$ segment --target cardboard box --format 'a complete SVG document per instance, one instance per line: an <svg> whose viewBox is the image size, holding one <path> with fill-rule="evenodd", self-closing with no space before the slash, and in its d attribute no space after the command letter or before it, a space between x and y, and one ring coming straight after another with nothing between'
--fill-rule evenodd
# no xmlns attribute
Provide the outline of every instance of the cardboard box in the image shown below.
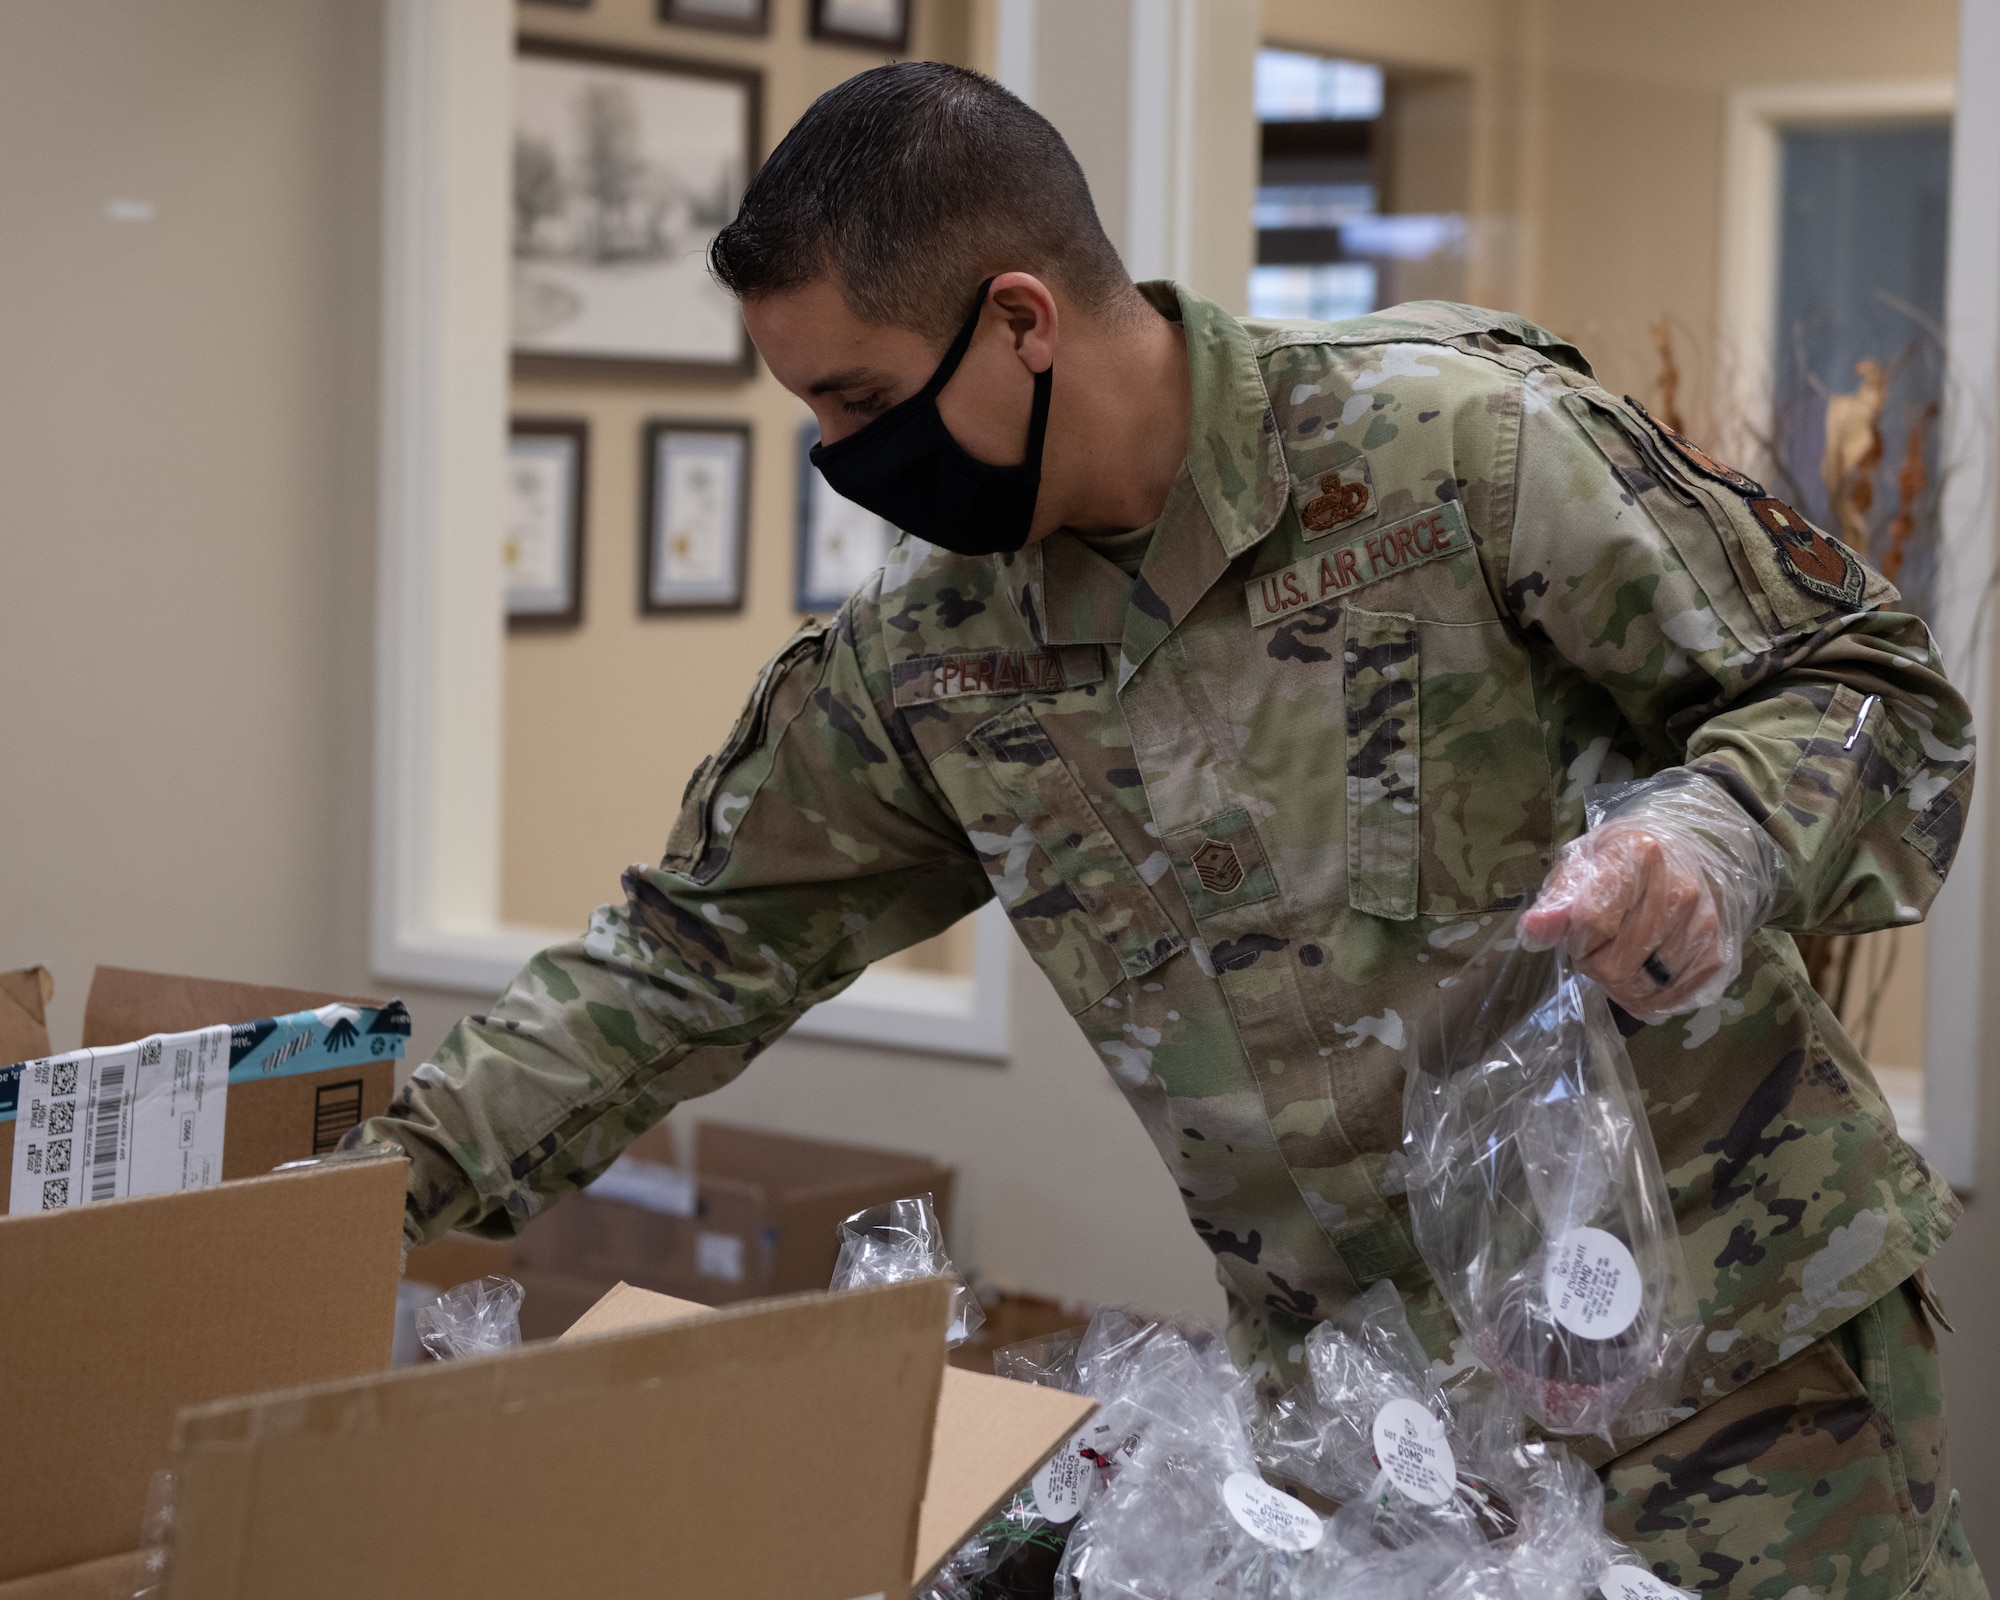
<svg viewBox="0 0 2000 1600"><path fill-rule="evenodd" d="M399 1053L354 1066L276 1075L251 1082L231 1082L222 1175L225 1180L264 1174L286 1161L306 1159L332 1149L346 1130L387 1110ZM110 1047L157 1033L181 1032L214 1024L269 1019L336 1003L378 1011L385 1001L98 966L86 1002L82 1044L88 1048Z"/></svg>
<svg viewBox="0 0 2000 1600"><path fill-rule="evenodd" d="M709 1310L620 1295L585 1318L573 1337L479 1358L195 1409L181 1417L170 1600L475 1597L490 1600L576 1594L609 1600L676 1594L713 1600L901 1600L933 1549L950 1550L1089 1415L1087 1400L998 1380L943 1401L947 1283L929 1280Z"/></svg>
<svg viewBox="0 0 2000 1600"><path fill-rule="evenodd" d="M24 970L0 973L0 1065L48 1055L51 1047L46 1026L46 1007L53 994L53 978L47 968L38 966Z"/></svg>
<svg viewBox="0 0 2000 1600"><path fill-rule="evenodd" d="M395 1062L408 1035L407 1015L398 1004L355 1000L310 992L99 967L86 1002L82 1046L89 1051L107 1051L161 1035L177 1035L220 1025L234 1025L227 1063L217 1062L227 1085L219 1160L220 1180L260 1175L285 1162L325 1153L357 1122L385 1111L393 1088ZM331 1036L326 1028L315 1038L288 1037L296 1051L279 1050L261 1028L270 1021L329 1006L344 1006L362 1029L385 1018L400 1019L401 1035L383 1038L372 1056L365 1033L324 1068L312 1066ZM20 1068L0 1068L0 1175L0 1211L8 1210L15 1174L16 1110L23 1088ZM68 1163L79 1202L85 1181L82 1137L94 1104L87 1086L75 1107L78 1141ZM148 1184L144 1193L217 1181L217 1167L193 1162L197 1169ZM120 1096L112 1094L107 1127L120 1119ZM134 1112L122 1111L128 1142Z"/></svg>
<svg viewBox="0 0 2000 1600"><path fill-rule="evenodd" d="M549 1295L595 1288L593 1299L621 1281L704 1305L825 1288L836 1262L840 1221L866 1207L920 1193L931 1193L941 1220L948 1220L952 1171L925 1157L782 1135L707 1121L697 1129L693 1181L673 1166L671 1137L664 1125L645 1134L595 1187L561 1202L528 1225L515 1244L515 1260L532 1302L537 1284Z"/></svg>
<svg viewBox="0 0 2000 1600"><path fill-rule="evenodd" d="M985 1524L1097 1407L1094 1401L1043 1387L1018 1383L948 1365L942 1372L910 1587L922 1587L977 1528ZM708 1308L620 1283L561 1337L568 1339L672 1324L702 1314Z"/></svg>
<svg viewBox="0 0 2000 1600"><path fill-rule="evenodd" d="M128 1597L151 1475L171 1462L174 1421L181 1408L232 1395L379 1370L388 1364L407 1166L396 1159L341 1164L198 1190L0 1219L0 1558L0 1600L102 1600L119 1581Z"/></svg>

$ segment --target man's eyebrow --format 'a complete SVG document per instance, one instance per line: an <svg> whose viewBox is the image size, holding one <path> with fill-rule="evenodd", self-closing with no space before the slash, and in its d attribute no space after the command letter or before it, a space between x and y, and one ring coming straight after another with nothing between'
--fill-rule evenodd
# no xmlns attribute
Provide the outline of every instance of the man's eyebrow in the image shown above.
<svg viewBox="0 0 2000 1600"><path fill-rule="evenodd" d="M833 373L811 384L807 393L816 396L834 392L857 389L877 384L883 381L873 369L862 367L854 367Z"/></svg>

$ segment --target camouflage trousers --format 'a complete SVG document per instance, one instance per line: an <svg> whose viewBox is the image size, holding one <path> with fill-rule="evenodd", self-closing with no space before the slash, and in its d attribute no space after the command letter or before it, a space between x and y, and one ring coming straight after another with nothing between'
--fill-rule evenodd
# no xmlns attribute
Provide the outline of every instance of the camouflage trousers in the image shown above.
<svg viewBox="0 0 2000 1600"><path fill-rule="evenodd" d="M1610 1462L1601 1473L1608 1489L1607 1528L1640 1552L1661 1578L1717 1600L1987 1600L1987 1591L1959 1521L1949 1468L1936 1334L1913 1281L1862 1311L1838 1329L1677 1426Z"/></svg>

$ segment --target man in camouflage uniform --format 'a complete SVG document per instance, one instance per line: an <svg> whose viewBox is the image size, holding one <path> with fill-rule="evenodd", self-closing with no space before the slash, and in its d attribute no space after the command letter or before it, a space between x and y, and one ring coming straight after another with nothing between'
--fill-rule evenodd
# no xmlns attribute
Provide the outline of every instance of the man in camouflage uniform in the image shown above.
<svg viewBox="0 0 2000 1600"><path fill-rule="evenodd" d="M1186 393L1112 385L1105 405L1187 427L1151 532L1105 538L1046 523L1104 462L1050 445L1031 543L1002 555L964 555L907 538L829 626L808 623L764 671L730 740L696 772L659 867L635 866L580 939L537 956L486 1016L466 1020L359 1142L393 1142L411 1155L410 1237L459 1228L502 1237L593 1176L677 1103L716 1088L874 959L937 933L994 895L1168 1162L1231 1299L1236 1354L1269 1382L1295 1371L1304 1332L1368 1284L1392 1278L1435 1358L1456 1361L1455 1329L1412 1241L1401 1181L1402 1050L1435 991L1498 916L1531 900L1597 783L1686 765L1718 781L1788 857L1791 882L1721 1002L1629 1034L1704 1321L1677 1409L1605 1463L1612 1527L1674 1584L1763 1600L1984 1595L1950 1490L1931 1306L1914 1277L1959 1212L1950 1191L1900 1139L1868 1068L1806 979L1788 931L1859 931L1920 920L1949 867L1972 774L1968 711L1893 588L1759 487L1597 386L1577 350L1514 316L1423 302L1333 326L1243 323L1183 287L1123 284L1117 316L1072 289L1082 270L1042 243L950 245L943 200L903 248L937 272L961 309L987 274L973 350L1033 367L1063 340L1051 441L1087 431L1101 352L1168 338ZM1038 159L1054 133L994 85L948 68L908 66L863 75L818 104L756 180L736 230L769 225L782 186L864 148L892 183L897 129L923 117L930 162L959 123L977 176ZM918 342L899 389L917 390L946 340L869 311L866 251L835 244L810 302L854 349ZM821 383L785 312L807 289L745 287L752 328L775 373L815 406L828 441L856 430L853 383ZM1043 195L1083 181L1043 162Z"/></svg>

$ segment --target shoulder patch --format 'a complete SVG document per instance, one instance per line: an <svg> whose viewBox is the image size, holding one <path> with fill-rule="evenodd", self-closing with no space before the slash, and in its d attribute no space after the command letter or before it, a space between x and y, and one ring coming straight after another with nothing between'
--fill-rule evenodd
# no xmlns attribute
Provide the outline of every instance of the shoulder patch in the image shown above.
<svg viewBox="0 0 2000 1600"><path fill-rule="evenodd" d="M1032 649L1002 647L935 653L892 664L893 701L898 707L973 696L1019 696L1050 693L1101 682L1104 674L1102 655L1094 645Z"/></svg>
<svg viewBox="0 0 2000 1600"><path fill-rule="evenodd" d="M1706 479L1722 484L1749 499L1765 496L1764 486L1739 471L1720 462L1682 435L1653 417L1639 401L1627 394L1623 402L1646 422L1688 467Z"/></svg>
<svg viewBox="0 0 2000 1600"><path fill-rule="evenodd" d="M1473 549L1473 541L1461 506L1454 500L1305 557L1287 567L1249 580L1244 589L1252 626L1263 626L1304 608L1338 600L1378 580L1425 563Z"/></svg>
<svg viewBox="0 0 2000 1600"><path fill-rule="evenodd" d="M1766 495L1751 499L1748 507L1767 535L1786 577L1801 590L1832 603L1852 610L1861 603L1868 583L1863 565L1844 544L1814 527L1806 518L1784 502Z"/></svg>

